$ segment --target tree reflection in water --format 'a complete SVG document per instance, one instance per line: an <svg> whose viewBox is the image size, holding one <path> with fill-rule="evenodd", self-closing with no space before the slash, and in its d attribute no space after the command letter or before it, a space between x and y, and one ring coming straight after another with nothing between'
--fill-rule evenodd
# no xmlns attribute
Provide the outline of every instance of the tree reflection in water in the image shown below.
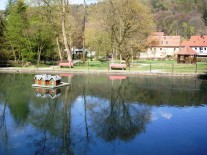
<svg viewBox="0 0 207 155"><path fill-rule="evenodd" d="M8 87L7 90L2 91L0 94L0 134L1 138L0 147L2 142L6 147L4 148L7 148L9 144L8 143L9 137L7 126L7 119L6 121L7 114L8 104L7 104L10 97L10 93L12 89L12 87ZM4 80L0 80L2 81L0 87L0 88L4 87ZM14 77L13 75L12 77ZM0 150L1 152L1 148Z"/></svg>
<svg viewBox="0 0 207 155"><path fill-rule="evenodd" d="M3 143L4 143L5 146L7 146L8 142L8 135L6 123L5 119L6 115L5 117L6 113L6 109L7 107L6 100L3 106L0 106L0 136L3 138L1 138Z"/></svg>
<svg viewBox="0 0 207 155"><path fill-rule="evenodd" d="M58 97L54 99L50 98L46 98L47 103L46 101L44 104L40 104L40 106L34 107L29 107L31 108L33 112L30 116L30 120L34 126L38 127L41 130L37 132L36 138L31 136L33 135L29 136L32 138L33 144L36 148L35 149L35 154L66 154L68 155L73 154L71 144L71 104L69 100L69 95L71 87L65 87L65 92L64 96L60 99Z"/></svg>
<svg viewBox="0 0 207 155"><path fill-rule="evenodd" d="M207 86L205 81L194 79L187 79L143 77L118 77L118 81L113 78L113 82L106 76L87 76L77 75L71 81L71 77L65 79L73 85L70 87L61 88L61 95L57 95L57 97L47 98L36 97L29 81L33 78L33 75L17 75L7 74L1 77L1 81L0 86L0 135L3 139L0 142L0 154L14 153L17 151L29 151L35 154L83 154L92 153L89 151L97 151L93 144L99 144L99 139L112 143L118 141L130 141L140 134L145 131L146 127L150 120L151 116L152 107L168 106L171 107L190 107L194 106L199 107L206 103L206 95ZM18 142L22 144L18 148L12 147L11 153L8 148L17 143L14 138L14 133L18 138ZM30 146L27 148L24 146Z"/></svg>
<svg viewBox="0 0 207 155"><path fill-rule="evenodd" d="M127 84L124 79L123 81L112 81L111 89L110 94L111 94L110 98L110 102L108 106L106 107L98 106L103 108L99 109L91 109L90 113L91 113L92 118L93 122L93 125L92 125L98 136L109 142L118 139L125 140L125 141L133 139L136 135L142 133L140 132L144 132L146 126L149 122L151 117L151 108L145 105L129 103L126 103L125 98L125 97L130 95L130 91L127 86ZM118 86L113 84L118 84Z"/></svg>

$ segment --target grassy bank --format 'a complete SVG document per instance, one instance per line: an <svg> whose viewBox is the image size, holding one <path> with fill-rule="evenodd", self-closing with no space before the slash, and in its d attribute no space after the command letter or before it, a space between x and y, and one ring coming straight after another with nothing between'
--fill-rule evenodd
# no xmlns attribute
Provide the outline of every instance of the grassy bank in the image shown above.
<svg viewBox="0 0 207 155"><path fill-rule="evenodd" d="M109 66L111 62L105 61L86 61L84 64L81 62L76 63L73 68L63 67L65 68L60 68L57 63L51 63L42 64L42 65L38 67L34 65L33 66L25 67L26 66L19 67L15 67L15 69L30 70L56 70L65 72L70 71L83 71L88 72L86 71L94 72L92 71L115 72L121 72L126 73L131 72L136 73L134 72L145 73L158 73L179 74L194 74L207 73L207 63L201 62L196 63L198 64L177 64L176 61L169 60L167 61L150 60L147 60L143 61L135 61L130 63L130 67L127 67L126 71L118 70L110 70ZM118 61L114 63L119 63L119 61ZM5 67L1 68L4 69L4 68Z"/></svg>
<svg viewBox="0 0 207 155"><path fill-rule="evenodd" d="M152 61L134 61L133 63L129 63L131 64L130 67L127 67L127 71L148 72L167 73L206 73L207 71L207 63L198 62L197 64L178 64L174 61L154 61L150 60ZM109 65L110 63L106 61L107 62L93 61L88 61L84 63L86 64L80 63L76 64L72 69L83 70L109 70ZM116 62L114 63L118 63L120 62Z"/></svg>

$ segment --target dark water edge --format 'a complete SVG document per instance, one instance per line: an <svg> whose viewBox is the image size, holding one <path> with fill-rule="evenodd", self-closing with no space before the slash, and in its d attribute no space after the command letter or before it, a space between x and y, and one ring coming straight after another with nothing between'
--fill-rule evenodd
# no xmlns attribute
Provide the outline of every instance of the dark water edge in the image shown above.
<svg viewBox="0 0 207 155"><path fill-rule="evenodd" d="M121 75L94 75L66 74L62 74L62 81L71 83L71 87L64 87L59 89L49 90L34 89L31 87L34 75L30 74L0 74L0 134L2 138L0 142L0 154L87 154L207 154L207 127L206 123L207 117L207 80L202 78L180 77L175 78L163 77L138 76L134 75L129 76Z"/></svg>

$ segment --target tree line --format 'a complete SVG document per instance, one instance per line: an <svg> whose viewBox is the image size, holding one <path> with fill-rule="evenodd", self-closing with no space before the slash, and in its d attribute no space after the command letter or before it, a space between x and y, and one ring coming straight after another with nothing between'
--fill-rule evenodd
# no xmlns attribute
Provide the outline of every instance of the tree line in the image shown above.
<svg viewBox="0 0 207 155"><path fill-rule="evenodd" d="M86 5L87 0L82 1L85 3L78 5L71 5L68 0L8 0L7 6L5 11L1 11L0 16L0 60L12 60L17 63L22 64L25 62L30 62L39 64L41 60L52 60L61 61L65 60L72 61L73 57L73 48L86 48L90 51L96 51L95 59L105 56L106 57L110 56L114 59L124 60L128 63L131 58L148 47L147 38L151 32L158 31L163 31L167 35L180 35L184 38L188 38L192 35L198 34L201 35L205 33L207 21L207 0L131 0L102 0L94 4ZM82 57L83 63L85 59L84 53Z"/></svg>
<svg viewBox="0 0 207 155"><path fill-rule="evenodd" d="M185 39L186 39L193 35L202 35L206 34L207 16L207 0L147 0L147 4L151 6L151 10L154 15L155 22L157 26L157 30L165 32L165 34L170 35L179 35Z"/></svg>

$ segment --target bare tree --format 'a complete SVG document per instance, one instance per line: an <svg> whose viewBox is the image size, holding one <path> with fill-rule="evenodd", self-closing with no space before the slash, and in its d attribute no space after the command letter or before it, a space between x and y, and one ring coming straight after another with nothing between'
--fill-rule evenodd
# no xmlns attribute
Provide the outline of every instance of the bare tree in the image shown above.
<svg viewBox="0 0 207 155"><path fill-rule="evenodd" d="M84 13L83 22L83 26L82 30L83 28L82 32L83 31L82 35L83 43L83 63L85 63L85 31L86 17L86 0L84 0Z"/></svg>
<svg viewBox="0 0 207 155"><path fill-rule="evenodd" d="M109 10L107 12L106 22L105 22L108 26L110 32L113 45L112 46L116 48L119 52L120 60L123 58L128 62L132 52L130 52L132 48L137 50L135 51L138 51L138 47L143 46L144 46L143 42L137 41L136 40L140 38L145 39L146 39L149 33L154 30L154 28L153 19L149 10L146 6L142 5L139 1L135 0L105 0L105 10Z"/></svg>

